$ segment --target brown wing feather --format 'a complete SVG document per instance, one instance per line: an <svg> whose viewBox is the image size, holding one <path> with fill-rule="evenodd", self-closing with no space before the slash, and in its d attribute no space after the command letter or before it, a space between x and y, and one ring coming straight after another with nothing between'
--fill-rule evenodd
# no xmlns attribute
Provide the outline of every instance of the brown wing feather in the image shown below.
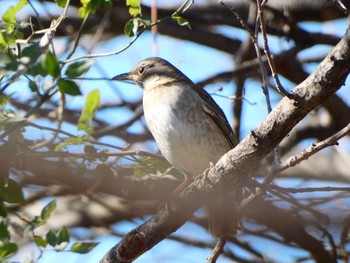
<svg viewBox="0 0 350 263"><path fill-rule="evenodd" d="M237 139L223 111L222 110L213 99L206 91L194 84L193 88L199 95L203 100L205 103L203 108L206 113L210 116L222 131L225 135L232 148L234 148L238 143Z"/></svg>

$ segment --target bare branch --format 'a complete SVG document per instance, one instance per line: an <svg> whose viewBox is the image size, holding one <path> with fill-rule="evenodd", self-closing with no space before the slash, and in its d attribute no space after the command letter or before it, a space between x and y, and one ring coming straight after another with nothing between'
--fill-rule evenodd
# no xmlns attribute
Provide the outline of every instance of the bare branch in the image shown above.
<svg viewBox="0 0 350 263"><path fill-rule="evenodd" d="M209 185L204 185L202 178L197 178L177 196L173 197L163 209L143 224L129 233L105 255L101 262L105 263L118 262L131 262L181 226L192 213L218 192L223 192L239 186L243 180L258 164L291 130L309 112L341 88L350 71L350 29L338 44L328 55L319 66L306 80L292 90L298 97L298 103L287 98L283 98L265 120L233 149L222 157L208 173L207 178ZM318 241L317 249L312 248L316 242L299 241L310 250L318 263L325 262L335 262L327 252L320 253L321 246ZM293 230L289 235L294 235Z"/></svg>

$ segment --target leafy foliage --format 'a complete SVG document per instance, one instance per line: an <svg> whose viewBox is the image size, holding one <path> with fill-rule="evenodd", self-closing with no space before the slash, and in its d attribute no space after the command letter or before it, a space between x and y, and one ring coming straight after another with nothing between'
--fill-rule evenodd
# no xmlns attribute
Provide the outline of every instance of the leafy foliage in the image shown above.
<svg viewBox="0 0 350 263"><path fill-rule="evenodd" d="M85 254L89 252L96 246L100 243L97 242L77 242L73 244L70 250L70 251L75 252L81 254Z"/></svg>
<svg viewBox="0 0 350 263"><path fill-rule="evenodd" d="M88 94L84 108L78 122L78 130L82 130L90 134L94 131L93 125L93 119L100 101L100 95L98 90L94 90Z"/></svg>
<svg viewBox="0 0 350 263"><path fill-rule="evenodd" d="M80 17L84 17L90 14L94 14L98 10L103 7L106 8L110 8L112 5L112 0L80 0L82 6L79 10L79 13Z"/></svg>
<svg viewBox="0 0 350 263"><path fill-rule="evenodd" d="M139 0L127 0L126 3L126 4L129 8L129 12L131 16L135 17L140 16L142 16L141 9L141 4Z"/></svg>
<svg viewBox="0 0 350 263"><path fill-rule="evenodd" d="M70 78L75 78L80 76L87 72L93 63L93 61L89 60L85 61L80 61L69 64L65 72L65 75Z"/></svg>
<svg viewBox="0 0 350 263"><path fill-rule="evenodd" d="M7 258L17 252L18 248L17 244L14 243L10 241L11 237L6 220L1 220L0 223L0 260Z"/></svg>
<svg viewBox="0 0 350 263"><path fill-rule="evenodd" d="M20 25L17 24L16 17L18 12L28 3L27 0L19 0L15 6L10 6L2 16L2 20L4 24L4 29L0 31L0 47L3 52L6 52L9 45L13 44L15 43L17 39L22 39L23 35L20 31Z"/></svg>

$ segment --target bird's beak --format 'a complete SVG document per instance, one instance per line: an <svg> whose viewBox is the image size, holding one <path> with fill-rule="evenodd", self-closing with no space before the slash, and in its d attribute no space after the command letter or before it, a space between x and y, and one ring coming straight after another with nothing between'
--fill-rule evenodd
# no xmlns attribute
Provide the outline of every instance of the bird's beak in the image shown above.
<svg viewBox="0 0 350 263"><path fill-rule="evenodd" d="M117 75L111 79L114 80L121 80L119 81L126 80L133 80L130 75L129 73L124 73L122 74Z"/></svg>

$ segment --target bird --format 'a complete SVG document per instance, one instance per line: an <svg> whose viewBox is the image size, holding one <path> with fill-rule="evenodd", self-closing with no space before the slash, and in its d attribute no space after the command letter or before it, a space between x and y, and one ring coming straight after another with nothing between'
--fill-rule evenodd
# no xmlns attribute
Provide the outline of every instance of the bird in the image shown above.
<svg viewBox="0 0 350 263"><path fill-rule="evenodd" d="M130 72L117 75L112 80L127 81L135 83L143 90L143 97L142 101L145 120L148 127L156 142L161 153L171 165L182 172L188 177L192 178L203 173L212 163L216 163L222 156L238 144L236 137L224 113L207 91L197 85L167 60L157 57L149 57L136 64ZM209 205L209 231L213 236L218 238L236 233L235 215L226 212L223 202L233 202L229 200L220 200L220 202L214 202L211 211ZM220 208L222 211L224 216L220 215ZM223 205L222 209L219 204Z"/></svg>

